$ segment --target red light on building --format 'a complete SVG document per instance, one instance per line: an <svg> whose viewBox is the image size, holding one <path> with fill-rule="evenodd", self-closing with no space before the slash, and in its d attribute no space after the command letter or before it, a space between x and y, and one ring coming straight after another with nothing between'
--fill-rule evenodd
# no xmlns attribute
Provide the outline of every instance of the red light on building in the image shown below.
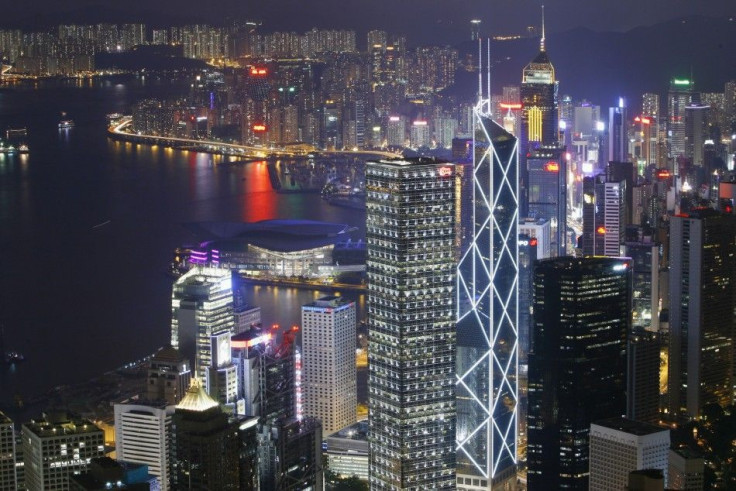
<svg viewBox="0 0 736 491"><path fill-rule="evenodd" d="M646 125L650 125L651 124L651 120L648 118L641 118L641 120L642 124Z"/></svg>
<svg viewBox="0 0 736 491"><path fill-rule="evenodd" d="M448 166L443 166L445 167L440 167L437 172L439 177L448 177L452 175L452 167Z"/></svg>
<svg viewBox="0 0 736 491"><path fill-rule="evenodd" d="M252 67L249 73L253 76L265 76L268 74L268 70L265 68Z"/></svg>
<svg viewBox="0 0 736 491"><path fill-rule="evenodd" d="M535 238L531 238L529 242L529 245L532 246L537 246L538 242L539 241Z"/></svg>
<svg viewBox="0 0 736 491"><path fill-rule="evenodd" d="M518 110L522 108L522 104L520 103L500 103L499 106L503 109L505 109Z"/></svg>
<svg viewBox="0 0 736 491"><path fill-rule="evenodd" d="M605 227L601 226L599 226L596 230L597 233L601 235L603 235L607 232L606 231Z"/></svg>
<svg viewBox="0 0 736 491"><path fill-rule="evenodd" d="M556 162L551 161L547 163L546 163L544 167L545 171L552 172L559 172L559 164Z"/></svg>
<svg viewBox="0 0 736 491"><path fill-rule="evenodd" d="M638 116L636 117L635 117L634 121L637 122L641 122L641 118Z"/></svg>
<svg viewBox="0 0 736 491"><path fill-rule="evenodd" d="M662 179L667 179L667 178L671 177L671 173L667 170L661 170L657 172L657 178Z"/></svg>
<svg viewBox="0 0 736 491"><path fill-rule="evenodd" d="M729 214L733 213L733 208L732 206L727 204L724 208L724 211Z"/></svg>
<svg viewBox="0 0 736 491"><path fill-rule="evenodd" d="M267 131L267 129L266 125L262 124L254 124L252 128L254 132L263 132Z"/></svg>

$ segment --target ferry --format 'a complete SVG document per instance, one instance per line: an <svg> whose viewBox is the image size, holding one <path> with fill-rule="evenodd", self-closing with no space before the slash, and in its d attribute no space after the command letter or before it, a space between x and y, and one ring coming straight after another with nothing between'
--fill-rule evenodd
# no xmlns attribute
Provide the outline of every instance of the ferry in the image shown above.
<svg viewBox="0 0 736 491"><path fill-rule="evenodd" d="M73 120L67 120L61 120L58 125L59 129L67 129L72 128L76 125L75 124Z"/></svg>

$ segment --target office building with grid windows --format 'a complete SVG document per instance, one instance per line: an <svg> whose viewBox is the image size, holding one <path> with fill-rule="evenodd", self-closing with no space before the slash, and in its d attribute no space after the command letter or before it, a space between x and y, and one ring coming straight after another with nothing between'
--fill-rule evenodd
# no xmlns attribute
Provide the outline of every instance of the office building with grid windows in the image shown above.
<svg viewBox="0 0 736 491"><path fill-rule="evenodd" d="M409 490L455 488L455 349L455 264L454 257L455 229L455 170L453 165L425 158L370 161L366 167L367 208L369 369L370 485L372 490Z"/></svg>

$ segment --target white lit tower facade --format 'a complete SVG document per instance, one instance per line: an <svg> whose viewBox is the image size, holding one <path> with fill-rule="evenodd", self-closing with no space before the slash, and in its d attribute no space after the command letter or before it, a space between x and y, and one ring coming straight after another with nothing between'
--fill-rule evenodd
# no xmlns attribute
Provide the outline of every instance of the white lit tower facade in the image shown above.
<svg viewBox="0 0 736 491"><path fill-rule="evenodd" d="M458 268L458 314L457 395L458 417L457 429L458 489L490 489L516 479L518 424L518 290L519 148L517 139L490 118L491 99L482 97L474 109L474 133L473 242L461 259Z"/></svg>
<svg viewBox="0 0 736 491"><path fill-rule="evenodd" d="M366 221L367 251L369 357L369 474L371 490L392 490L454 489L456 480L455 425L456 421L455 388L456 331L455 324L455 170L453 165L426 158L369 161L366 166L367 213Z"/></svg>

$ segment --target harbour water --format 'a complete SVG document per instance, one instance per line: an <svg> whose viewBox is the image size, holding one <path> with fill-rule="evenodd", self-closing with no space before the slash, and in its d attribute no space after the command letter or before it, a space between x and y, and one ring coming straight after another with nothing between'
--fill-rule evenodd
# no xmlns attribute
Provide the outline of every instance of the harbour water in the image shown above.
<svg viewBox="0 0 736 491"><path fill-rule="evenodd" d="M105 114L116 112L126 113L137 99L185 94L187 83L153 78L119 77L93 80L48 81L0 87L0 131L8 127L28 127L29 155L0 155L0 321L5 327L5 347L23 353L27 361L14 367L0 366L0 409L9 407L18 399L32 399L57 386L78 383L151 353L168 342L170 334L170 301L172 280L166 273L174 247L195 241L180 224L195 221L255 221L273 218L312 219L348 224L357 228L356 238L364 234L365 210L329 206L316 194L280 194L272 189L265 163L221 165L221 157L109 140L106 135ZM253 286L246 293L246 301L262 308L264 323L299 324L300 306L324 292L279 287ZM61 116L75 120L75 127L67 130L57 129ZM358 303L360 317L364 312L364 297L352 294Z"/></svg>

